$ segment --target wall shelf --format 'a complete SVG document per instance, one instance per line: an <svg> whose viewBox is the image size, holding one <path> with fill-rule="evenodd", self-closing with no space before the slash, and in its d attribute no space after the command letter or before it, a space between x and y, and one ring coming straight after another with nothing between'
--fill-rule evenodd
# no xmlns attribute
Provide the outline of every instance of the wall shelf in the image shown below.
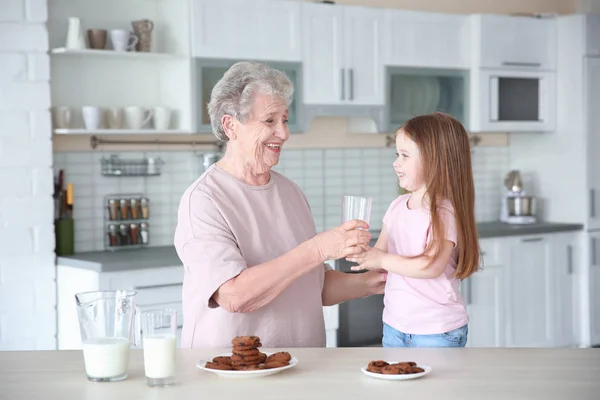
<svg viewBox="0 0 600 400"><path fill-rule="evenodd" d="M145 129L97 129L93 130L83 129L55 129L54 134L66 135L71 134L93 134L112 135L135 134L161 134L165 133L172 134L192 134L193 132L186 130L173 129L169 130Z"/></svg>
<svg viewBox="0 0 600 400"><path fill-rule="evenodd" d="M83 56L128 59L148 59L152 60L163 59L183 59L188 56L176 54L151 52L139 52L133 51L121 52L108 49L104 50L94 49L78 49L56 48L51 50L51 54L58 56Z"/></svg>

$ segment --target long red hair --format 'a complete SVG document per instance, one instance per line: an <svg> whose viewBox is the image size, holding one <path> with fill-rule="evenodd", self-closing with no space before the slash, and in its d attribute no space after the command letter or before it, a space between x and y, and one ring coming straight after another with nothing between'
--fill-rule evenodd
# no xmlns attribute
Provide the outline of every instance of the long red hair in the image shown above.
<svg viewBox="0 0 600 400"><path fill-rule="evenodd" d="M429 201L432 225L432 239L425 248L424 254L433 250L432 262L439 256L444 238L444 230L438 207L446 200L450 201L454 211L459 253L455 277L465 279L477 271L480 264L480 252L475 220L475 195L471 159L470 144L467 132L461 123L450 115L437 112L432 114L416 116L407 121L400 129L417 145L420 150L426 185L426 197Z"/></svg>

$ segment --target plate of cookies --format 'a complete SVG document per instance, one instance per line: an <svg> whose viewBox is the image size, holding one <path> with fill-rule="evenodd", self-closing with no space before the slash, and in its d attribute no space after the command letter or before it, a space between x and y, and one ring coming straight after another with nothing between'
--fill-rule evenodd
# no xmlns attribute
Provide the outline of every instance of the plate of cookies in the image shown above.
<svg viewBox="0 0 600 400"><path fill-rule="evenodd" d="M373 378L387 380L407 380L419 378L429 373L432 369L430 366L416 363L412 361L395 361L373 360L366 367L362 367L361 371L366 375Z"/></svg>
<svg viewBox="0 0 600 400"><path fill-rule="evenodd" d="M232 340L232 352L214 356L211 361L200 361L195 365L200 369L221 376L231 378L249 378L262 377L272 375L293 367L299 363L297 359L292 357L290 353L284 351L272 353L265 353L258 350L262 345L258 336L238 336Z"/></svg>

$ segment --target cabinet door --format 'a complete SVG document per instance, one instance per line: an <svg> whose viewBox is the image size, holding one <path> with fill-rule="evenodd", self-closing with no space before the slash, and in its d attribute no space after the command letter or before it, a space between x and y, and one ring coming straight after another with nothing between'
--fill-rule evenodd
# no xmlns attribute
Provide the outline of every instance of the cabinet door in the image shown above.
<svg viewBox="0 0 600 400"><path fill-rule="evenodd" d="M586 108L585 112L587 125L588 139L589 146L587 146L588 152L589 167L588 180L589 190L588 229L592 230L596 229L600 229L600 160L597 155L600 150L600 113L597 112L597 105L600 104L600 59L588 58L585 62L585 82L584 89L586 93L584 103Z"/></svg>
<svg viewBox="0 0 600 400"><path fill-rule="evenodd" d="M481 55L480 66L491 68L538 68L550 70L555 69L556 61L556 21L552 19L539 19L523 17L492 15L480 15L473 18L479 18L477 28L472 35L480 35L479 51Z"/></svg>
<svg viewBox="0 0 600 400"><path fill-rule="evenodd" d="M341 7L322 4L315 4L303 3L301 7L302 13L302 33L303 39L302 44L303 54L303 95L305 104L343 104L347 95L345 88L346 74L344 69L343 52L343 30L342 23L343 15Z"/></svg>
<svg viewBox="0 0 600 400"><path fill-rule="evenodd" d="M441 14L401 10L386 10L385 21L384 52L386 65L397 66L425 67L451 69L456 68L469 68L469 59L467 34L468 28L468 16L459 15Z"/></svg>
<svg viewBox="0 0 600 400"><path fill-rule="evenodd" d="M344 43L346 83L346 101L353 104L362 105L384 105L384 100L383 76L384 72L382 54L383 18L384 14L382 9L359 7L343 7L344 21Z"/></svg>
<svg viewBox="0 0 600 400"><path fill-rule="evenodd" d="M528 236L516 238L507 239L509 258L509 275L507 281L508 295L507 299L508 309L507 315L509 322L507 326L508 334L507 345L511 347L544 347L551 346L554 329L552 325L554 312L551 292L553 272L552 267L552 242L545 236Z"/></svg>
<svg viewBox="0 0 600 400"><path fill-rule="evenodd" d="M589 234L590 238L590 258L591 258L589 274L590 278L590 285L589 289L590 295L590 312L591 344L596 346L600 344L600 232L594 232Z"/></svg>
<svg viewBox="0 0 600 400"><path fill-rule="evenodd" d="M554 273L552 284L552 298L554 311L553 316L554 324L554 332L553 345L559 347L566 347L576 345L576 322L578 319L578 314L574 300L574 291L573 286L575 282L574 276L578 258L576 242L577 236L574 234L553 234L552 238L554 255L552 260L553 264L552 269Z"/></svg>
<svg viewBox="0 0 600 400"><path fill-rule="evenodd" d="M301 61L300 30L300 6L297 2L287 1L254 0L250 2L243 0L194 0L192 4L192 53L193 57L229 59L249 59L283 61Z"/></svg>
<svg viewBox="0 0 600 400"><path fill-rule="evenodd" d="M461 290L467 306L467 310L469 317L469 331L467 343L467 347L500 347L504 346L504 312L503 308L504 298L504 267L499 265L484 265L483 270L477 272L464 282L465 288Z"/></svg>

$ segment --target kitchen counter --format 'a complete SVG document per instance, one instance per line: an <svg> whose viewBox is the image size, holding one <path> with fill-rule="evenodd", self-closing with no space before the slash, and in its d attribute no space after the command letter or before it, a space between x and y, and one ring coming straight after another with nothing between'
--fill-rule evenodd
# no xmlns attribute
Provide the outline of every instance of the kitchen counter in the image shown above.
<svg viewBox="0 0 600 400"><path fill-rule="evenodd" d="M173 245L172 246L150 247L139 249L111 252L101 251L81 253L70 256L62 256L57 258L58 265L91 270L98 272L114 272L139 269L178 266L182 265ZM577 231L583 229L583 224L557 223L546 222L527 225L512 225L499 222L485 222L477 224L478 233L480 238L502 237L536 234L543 234L572 231ZM371 231L373 238L373 244L379 235L379 231Z"/></svg>
<svg viewBox="0 0 600 400"><path fill-rule="evenodd" d="M275 375L253 379L234 380L220 377L195 368L196 361L206 359L222 352L214 349L179 349L177 356L177 383L169 388L148 388L145 383L142 350L131 350L128 379L113 383L91 383L85 378L82 351L42 351L0 352L0 398L5 399L130 399L135 398L224 399L387 399L400 396L404 399L487 399L528 399L578 399L597 399L600 391L600 349L429 349L332 348L328 349L286 349L300 361L297 366ZM432 367L432 372L421 378L408 381L384 381L365 376L360 369L371 360L376 359L415 361Z"/></svg>
<svg viewBox="0 0 600 400"><path fill-rule="evenodd" d="M183 266L175 250L174 246L162 246L160 247L149 247L138 249L115 251L116 252L100 251L80 253L70 256L63 256L57 257L57 265L66 266L91 270L98 272L115 272L148 268L170 267L175 266Z"/></svg>
<svg viewBox="0 0 600 400"><path fill-rule="evenodd" d="M532 224L519 225L503 223L504 222L486 222L477 224L477 229L479 238L485 238L539 234L545 234L572 231L578 231L583 229L583 224L563 223L543 222Z"/></svg>

